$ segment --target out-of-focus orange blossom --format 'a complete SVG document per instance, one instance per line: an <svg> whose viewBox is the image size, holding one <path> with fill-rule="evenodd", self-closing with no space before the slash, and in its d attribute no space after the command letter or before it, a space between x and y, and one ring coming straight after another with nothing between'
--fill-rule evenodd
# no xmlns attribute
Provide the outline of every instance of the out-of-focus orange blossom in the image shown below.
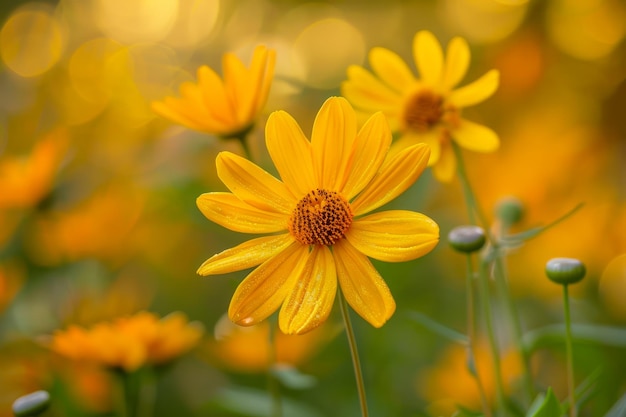
<svg viewBox="0 0 626 417"><path fill-rule="evenodd" d="M16 261L0 262L0 315L11 302L21 287L25 279L25 273L23 265Z"/></svg>
<svg viewBox="0 0 626 417"><path fill-rule="evenodd" d="M476 381L467 368L467 348L459 345L450 345L442 353L433 366L425 370L417 379L417 388L420 393L429 403L429 410L434 415L452 415L459 405L477 411L482 409L480 392ZM484 339L476 344L474 351L475 366L488 402L494 404L496 391L494 370L491 361L491 353L487 343ZM514 351L508 350L501 355L500 364L505 392L510 393L517 379L521 376L522 368L521 360Z"/></svg>
<svg viewBox="0 0 626 417"><path fill-rule="evenodd" d="M207 341L205 352L209 361L213 362L217 366L241 372L255 373L264 371L275 365L290 365L296 367L304 365L336 335L338 329L333 329L331 325L325 324L310 332L300 335L288 335L281 332L277 329L273 332L274 336L274 346L270 346L270 323L266 321L256 325L248 327L239 326L233 323L225 314L217 323L214 330L214 339Z"/></svg>
<svg viewBox="0 0 626 417"><path fill-rule="evenodd" d="M29 236L28 247L33 257L41 263L51 265L92 257L108 261L113 261L128 256L128 249L125 245L126 240L141 215L144 203L144 194L135 191L130 185L111 185L101 189L86 199L68 207L58 207L42 214L33 225L33 230Z"/></svg>
<svg viewBox="0 0 626 417"><path fill-rule="evenodd" d="M185 353L197 345L203 334L203 327L198 322L189 322L182 312L173 313L160 319L153 313L141 312L132 316L120 317L111 322L100 322L87 329L72 324L65 330L58 330L52 337L49 346L52 351L75 361L82 361L112 368L118 368L128 372L132 372L142 366L164 364Z"/></svg>

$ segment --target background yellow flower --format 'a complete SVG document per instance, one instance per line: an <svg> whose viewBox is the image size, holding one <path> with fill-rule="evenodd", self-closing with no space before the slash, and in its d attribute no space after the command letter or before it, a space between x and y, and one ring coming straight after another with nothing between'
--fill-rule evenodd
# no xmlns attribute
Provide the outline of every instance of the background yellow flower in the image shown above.
<svg viewBox="0 0 626 417"><path fill-rule="evenodd" d="M203 64L197 71L198 84L184 83L180 86L181 98L167 97L162 101L154 101L151 106L157 113L173 121L189 128L226 137L235 137L243 134L251 128L267 100L274 72L275 58L275 51L259 45L254 51L250 67L246 68L242 62L232 53L225 54L223 58L223 75L222 79L213 69Z"/></svg>
<svg viewBox="0 0 626 417"><path fill-rule="evenodd" d="M463 148L479 152L492 152L499 147L499 136L489 128L461 117L461 109L480 103L490 97L497 89L499 82L499 71L491 70L473 83L457 88L458 83L464 78L470 64L470 51L466 41L460 37L453 38L448 45L445 57L440 44L431 32L421 31L415 35L413 43L413 57L419 73L419 78L415 77L409 67L399 55L385 48L377 47L370 50L369 59L373 74L360 66L350 66L347 71L348 80L342 83L341 92L357 109L369 113L382 110L389 119L393 130L401 135L394 147L398 149L417 143L427 143L431 149L429 164L433 169L436 179L449 182L456 171L456 162L451 140Z"/></svg>

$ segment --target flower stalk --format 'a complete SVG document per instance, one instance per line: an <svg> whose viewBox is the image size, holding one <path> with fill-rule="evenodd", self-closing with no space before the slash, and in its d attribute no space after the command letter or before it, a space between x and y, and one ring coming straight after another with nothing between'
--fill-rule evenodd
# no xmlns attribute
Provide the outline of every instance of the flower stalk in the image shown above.
<svg viewBox="0 0 626 417"><path fill-rule="evenodd" d="M355 376L355 377L362 417L369 417L365 388L358 351L357 344L349 314L347 303L340 288L338 294L339 303L350 350Z"/></svg>

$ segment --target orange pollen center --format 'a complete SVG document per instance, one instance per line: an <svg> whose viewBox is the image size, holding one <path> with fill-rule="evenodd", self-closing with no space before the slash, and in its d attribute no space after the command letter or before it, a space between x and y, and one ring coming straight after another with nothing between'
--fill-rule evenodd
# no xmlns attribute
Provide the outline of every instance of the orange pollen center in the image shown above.
<svg viewBox="0 0 626 417"><path fill-rule="evenodd" d="M407 103L405 111L405 122L408 128L420 131L425 131L429 129L440 121L444 115L443 98L429 90L423 90L410 97Z"/></svg>
<svg viewBox="0 0 626 417"><path fill-rule="evenodd" d="M353 215L350 205L339 193L322 189L316 189L310 192L299 201L290 218L288 226L290 232L300 243L308 245L316 244L329 246L334 244L343 237L352 223Z"/></svg>

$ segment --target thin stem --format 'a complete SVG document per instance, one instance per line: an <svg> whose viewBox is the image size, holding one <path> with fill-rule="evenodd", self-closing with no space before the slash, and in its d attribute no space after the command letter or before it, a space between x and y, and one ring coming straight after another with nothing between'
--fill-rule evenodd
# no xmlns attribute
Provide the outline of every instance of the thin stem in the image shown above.
<svg viewBox="0 0 626 417"><path fill-rule="evenodd" d="M271 417L282 417L282 405L280 387L273 371L276 364L277 353L276 348L276 339L275 322L271 319L268 324L269 325L268 356L269 365L268 370L268 388L272 401L272 408Z"/></svg>
<svg viewBox="0 0 626 417"><path fill-rule="evenodd" d="M114 387L114 392L115 402L117 405L117 410L120 417L129 417L129 406L127 398L127 388L126 375L124 371L116 369L113 369L112 371L115 382Z"/></svg>
<svg viewBox="0 0 626 417"><path fill-rule="evenodd" d="M471 254L467 254L466 288L467 320L468 354L472 363L475 364L475 354L474 349L476 338L476 320L474 298L474 291L473 279L474 271ZM483 412L486 417L491 417L491 410L489 406L481 379L476 366L474 366L470 371L476 381L480 396Z"/></svg>
<svg viewBox="0 0 626 417"><path fill-rule="evenodd" d="M368 417L368 411L364 383L360 363L356 340L349 314L348 305L340 288L338 294L339 303L345 328L352 359L361 410L362 417Z"/></svg>
<svg viewBox="0 0 626 417"><path fill-rule="evenodd" d="M142 373L139 376L139 382L138 392L139 399L137 403L137 411L136 415L139 417L151 417L154 413L154 407L156 398L157 384L155 369L151 368L147 368L138 371Z"/></svg>
<svg viewBox="0 0 626 417"><path fill-rule="evenodd" d="M498 406L498 410L502 411L506 409L505 406L504 385L502 379L499 348L496 340L492 317L491 298L489 290L489 286L488 277L486 271L486 266L484 262L480 262L479 287L481 299L482 312L484 317L489 344L491 352L490 358L492 362L492 366L495 380L496 398Z"/></svg>
<svg viewBox="0 0 626 417"><path fill-rule="evenodd" d="M577 409L575 399L575 391L573 367L573 350L572 341L571 324L568 289L568 284L563 284L564 313L566 332L567 378L569 394L569 413L570 417L576 417L577 413Z"/></svg>
<svg viewBox="0 0 626 417"><path fill-rule="evenodd" d="M495 279L498 291L504 302L510 322L512 323L512 336L519 355L522 359L524 386L528 404L532 401L535 391L531 376L530 359L528 353L523 347L522 340L522 328L520 318L508 286L508 279L506 269L504 265L502 249L498 240L493 234L473 192L465 166L463 156L460 148L455 142L451 142L453 147L457 161L457 171L464 190L464 194L470 222L475 223L475 213L488 238L493 250L495 267Z"/></svg>

